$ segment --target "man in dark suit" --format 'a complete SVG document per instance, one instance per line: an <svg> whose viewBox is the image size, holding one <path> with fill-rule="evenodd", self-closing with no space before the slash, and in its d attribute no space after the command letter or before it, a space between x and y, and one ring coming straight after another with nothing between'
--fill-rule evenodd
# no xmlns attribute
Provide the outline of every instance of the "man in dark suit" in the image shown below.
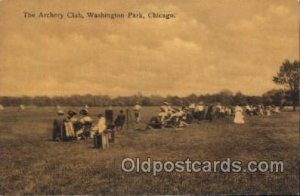
<svg viewBox="0 0 300 196"><path fill-rule="evenodd" d="M117 117L115 121L116 130L119 131L121 131L122 130L125 123L126 118L124 114L124 111L122 110L120 110L120 112Z"/></svg>

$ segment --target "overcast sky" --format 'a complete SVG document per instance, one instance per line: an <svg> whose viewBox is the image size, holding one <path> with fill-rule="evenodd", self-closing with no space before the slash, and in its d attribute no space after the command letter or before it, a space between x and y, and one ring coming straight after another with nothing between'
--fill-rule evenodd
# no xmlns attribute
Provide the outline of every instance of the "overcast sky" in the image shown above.
<svg viewBox="0 0 300 196"><path fill-rule="evenodd" d="M193 0L179 1L103 0L94 1L68 0L14 0L0 0L0 7L1 20L0 27L0 95L58 95L87 94L130 95L140 92L146 95L156 94L163 95L169 94L183 96L193 93L199 94L212 93L225 89L235 92L239 90L246 94L259 95L275 86L272 81L272 77L277 71L281 63L286 59L294 60L298 58L298 30L299 6L296 0ZM24 19L23 11L64 13L71 11L80 11L84 16L87 11L100 12L117 12L140 11L146 14L151 11L156 12L170 12L175 14L177 18L168 20L160 19L135 19L90 19L86 18L82 20L68 19Z"/></svg>

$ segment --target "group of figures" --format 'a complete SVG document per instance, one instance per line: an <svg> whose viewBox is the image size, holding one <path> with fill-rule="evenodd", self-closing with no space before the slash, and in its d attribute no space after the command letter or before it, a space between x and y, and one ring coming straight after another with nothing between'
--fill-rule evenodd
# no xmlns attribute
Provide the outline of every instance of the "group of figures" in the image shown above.
<svg viewBox="0 0 300 196"><path fill-rule="evenodd" d="M98 117L97 122L94 126L93 123L93 118L89 114L88 109L83 109L79 111L79 118L77 112L70 110L68 111L66 117L63 110L59 109L57 112L57 118L53 121L52 140L57 141L66 141L83 140L94 139L94 146L97 148L102 148L104 149L108 147L110 142L114 142L114 134L115 130L119 131L122 130L123 126L125 122L125 116L121 110L114 123L110 122L107 125L107 121L103 114L98 114L97 117ZM105 112L111 112L112 114L112 110L108 110Z"/></svg>
<svg viewBox="0 0 300 196"><path fill-rule="evenodd" d="M160 112L156 116L152 117L147 125L146 129L175 128L183 128L196 121L202 121L206 120L211 122L217 119L233 119L233 123L238 124L244 124L245 120L244 115L253 116L269 116L273 113L280 113L279 107L275 106L253 105L246 104L244 107L239 105L233 106L225 105L220 103L214 104L205 104L202 101L197 104L192 103L188 106L176 107L171 106L168 102L164 102L160 108ZM116 131L121 131L125 123L130 115L126 114L121 109L115 120L113 117L113 111L111 107L107 110L105 110L105 115L101 114L96 115L98 116L97 123L93 124L93 118L89 115L88 108L86 107L80 110L79 114L73 110L69 110L66 115L61 109L58 109L56 118L53 123L53 130L52 139L55 141L63 141L82 140L93 139L95 147L100 148L107 148L110 142L114 142L114 136ZM133 123L140 123L141 119L141 111L142 107L138 103L132 108L135 118ZM128 109L126 111L128 114Z"/></svg>
<svg viewBox="0 0 300 196"><path fill-rule="evenodd" d="M251 116L258 115L265 116L269 116L273 113L280 113L279 107L273 106L267 106L259 105L255 106L247 104L244 107L240 105L232 106L219 103L215 104L205 104L201 100L198 104L192 103L188 106L176 107L172 107L168 102L164 102L157 116L152 117L148 125L148 128L180 128L185 127L195 121L209 120L210 122L216 119L229 117L232 118L233 116L233 123L238 124L245 124L244 114Z"/></svg>

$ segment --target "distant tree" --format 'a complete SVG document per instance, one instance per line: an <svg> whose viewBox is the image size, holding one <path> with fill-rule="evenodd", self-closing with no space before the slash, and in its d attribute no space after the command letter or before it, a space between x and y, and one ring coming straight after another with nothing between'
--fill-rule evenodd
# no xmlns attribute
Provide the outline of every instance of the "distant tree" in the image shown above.
<svg viewBox="0 0 300 196"><path fill-rule="evenodd" d="M243 92L238 91L233 98L233 103L231 104L236 104L245 105L247 102L247 97L243 94L241 93Z"/></svg>
<svg viewBox="0 0 300 196"><path fill-rule="evenodd" d="M296 110L296 106L299 100L299 89L300 69L300 65L299 61L290 62L289 60L285 60L280 67L279 71L276 76L273 77L273 81L277 84L282 85L285 87L288 97L292 102L293 104L293 108L294 112Z"/></svg>
<svg viewBox="0 0 300 196"><path fill-rule="evenodd" d="M149 97L143 96L139 98L141 99L140 100L139 103L144 106L151 106L151 101Z"/></svg>
<svg viewBox="0 0 300 196"><path fill-rule="evenodd" d="M157 106L162 105L162 104L165 100L165 98L159 95L151 95L150 97L151 105L153 106Z"/></svg>
<svg viewBox="0 0 300 196"><path fill-rule="evenodd" d="M278 89L274 89L270 90L263 94L262 97L264 104L270 105L271 104L278 106L281 106L284 94L283 96L283 94L282 90Z"/></svg>
<svg viewBox="0 0 300 196"><path fill-rule="evenodd" d="M263 100L261 96L247 96L247 102L252 105L258 105L263 103Z"/></svg>
<svg viewBox="0 0 300 196"><path fill-rule="evenodd" d="M220 102L224 104L229 105L233 102L233 92L229 90L226 89L219 92L220 99Z"/></svg>
<svg viewBox="0 0 300 196"><path fill-rule="evenodd" d="M32 103L37 106L51 106L52 104L52 99L50 97L46 96L36 96L34 97L33 98Z"/></svg>
<svg viewBox="0 0 300 196"><path fill-rule="evenodd" d="M192 103L196 103L198 100L198 98L196 94L189 94L191 95L187 96L185 100L187 101L185 102Z"/></svg>
<svg viewBox="0 0 300 196"><path fill-rule="evenodd" d="M170 103L172 105L178 106L182 106L183 105L183 101L180 97L176 96L173 96L169 95L166 97L166 101Z"/></svg>

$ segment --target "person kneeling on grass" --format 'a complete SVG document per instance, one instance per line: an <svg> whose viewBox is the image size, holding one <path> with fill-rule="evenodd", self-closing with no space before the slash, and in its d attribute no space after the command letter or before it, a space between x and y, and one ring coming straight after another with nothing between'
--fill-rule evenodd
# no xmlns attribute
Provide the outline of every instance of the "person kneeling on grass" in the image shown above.
<svg viewBox="0 0 300 196"><path fill-rule="evenodd" d="M92 121L93 121L91 117L88 115L88 111L86 109L82 109L80 112L81 115L83 116L79 121L82 127L81 128L81 129L76 132L76 134L77 140L84 139L92 138L91 137L90 133L91 131L92 125Z"/></svg>

